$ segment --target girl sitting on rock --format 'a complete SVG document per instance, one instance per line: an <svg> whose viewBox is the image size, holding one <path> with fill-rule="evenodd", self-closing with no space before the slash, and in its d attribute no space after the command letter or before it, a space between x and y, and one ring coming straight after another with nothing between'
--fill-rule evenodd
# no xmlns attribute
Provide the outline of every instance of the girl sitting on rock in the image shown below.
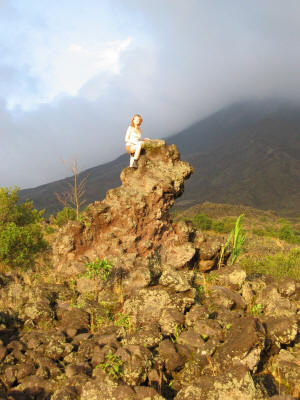
<svg viewBox="0 0 300 400"><path fill-rule="evenodd" d="M130 155L130 168L137 168L137 160L139 159L142 147L143 147L144 143L141 139L141 131L140 126L143 120L139 114L135 114L132 118L129 126L126 132L125 140L126 144L126 150ZM151 139L145 138L145 141L147 141Z"/></svg>

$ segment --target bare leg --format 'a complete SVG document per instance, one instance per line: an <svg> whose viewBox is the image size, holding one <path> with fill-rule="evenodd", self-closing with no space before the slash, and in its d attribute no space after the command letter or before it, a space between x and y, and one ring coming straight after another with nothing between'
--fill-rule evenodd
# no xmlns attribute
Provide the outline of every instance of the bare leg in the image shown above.
<svg viewBox="0 0 300 400"><path fill-rule="evenodd" d="M136 146L134 147L136 147L134 157L135 160L138 160L140 156L141 150L143 145L143 141L139 141L141 142L138 142Z"/></svg>
<svg viewBox="0 0 300 400"><path fill-rule="evenodd" d="M135 145L130 145L126 146L126 150L130 155L130 162L129 166L132 167L133 167L135 161L136 161L139 159L142 147L143 147L144 142L142 140Z"/></svg>
<svg viewBox="0 0 300 400"><path fill-rule="evenodd" d="M132 155L130 155L130 165L128 166L132 167L134 162L134 156Z"/></svg>

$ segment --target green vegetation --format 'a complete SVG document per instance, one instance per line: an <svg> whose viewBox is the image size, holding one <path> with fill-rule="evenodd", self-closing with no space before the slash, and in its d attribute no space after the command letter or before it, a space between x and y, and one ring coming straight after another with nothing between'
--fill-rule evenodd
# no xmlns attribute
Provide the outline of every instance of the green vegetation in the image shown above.
<svg viewBox="0 0 300 400"><path fill-rule="evenodd" d="M241 254L242 250L245 240L245 236L242 230L241 223L241 221L244 215L242 213L237 219L234 227L231 231L228 237L226 242L221 247L220 255L218 263L218 267L220 267L223 261L224 256L225 252L227 249L231 249L232 265L235 264L235 263Z"/></svg>
<svg viewBox="0 0 300 400"><path fill-rule="evenodd" d="M258 304L254 305L251 309L251 313L255 316L256 316L262 313L263 311L262 305L261 304Z"/></svg>
<svg viewBox="0 0 300 400"><path fill-rule="evenodd" d="M232 265L236 262L240 255L245 241L245 236L243 233L241 225L241 221L244 215L242 214L237 218L234 229L230 232L232 233L229 235L233 237L232 256Z"/></svg>
<svg viewBox="0 0 300 400"><path fill-rule="evenodd" d="M178 325L176 325L174 329L173 333L170 337L172 342L175 343L176 343L179 336L183 331L184 329L184 325L182 324Z"/></svg>
<svg viewBox="0 0 300 400"><path fill-rule="evenodd" d="M116 379L120 378L122 374L123 361L117 356L113 354L110 349L110 351L105 355L105 360L101 363L98 364L96 368L100 367L109 375L113 378Z"/></svg>
<svg viewBox="0 0 300 400"><path fill-rule="evenodd" d="M59 211L56 215L56 216L53 220L53 222L54 224L59 226L60 227L66 224L68 221L72 221L76 220L76 211L73 209L69 207L64 207L63 210Z"/></svg>
<svg viewBox="0 0 300 400"><path fill-rule="evenodd" d="M208 335L204 334L201 334L201 338L206 342L208 339Z"/></svg>
<svg viewBox="0 0 300 400"><path fill-rule="evenodd" d="M92 312L91 317L91 332L94 333L95 331L99 331L102 327L111 323L113 319L113 315L105 310L105 316L95 315Z"/></svg>
<svg viewBox="0 0 300 400"><path fill-rule="evenodd" d="M85 274L84 274L87 278L91 279L96 277L101 276L106 283L111 273L112 266L108 260L107 259L101 260L97 257L96 261L87 263L87 269Z"/></svg>
<svg viewBox="0 0 300 400"><path fill-rule="evenodd" d="M258 228L254 228L251 232L259 236L272 237L280 239L293 244L300 244L300 231L296 230L292 227L290 222L285 219L280 219L278 222L282 225L278 227L270 226Z"/></svg>
<svg viewBox="0 0 300 400"><path fill-rule="evenodd" d="M300 248L294 248L286 254L281 252L277 254L266 256L262 258L258 259L254 257L249 257L241 260L240 264L244 267L247 273L258 273L272 275L276 279L280 279L284 277L288 277L300 280Z"/></svg>
<svg viewBox="0 0 300 400"><path fill-rule="evenodd" d="M132 325L130 320L130 316L126 314L118 313L117 315L117 319L115 321L115 325L121 327L122 327L126 330L128 330L130 329Z"/></svg>
<svg viewBox="0 0 300 400"><path fill-rule="evenodd" d="M242 211L242 214L245 214L244 227L245 231L261 237L266 237L277 238L291 244L300 244L300 224L299 218L294 218L294 224L285 218L280 218L273 214L269 211L265 211L265 215L261 215L264 211L248 207L237 206L223 204L203 203L181 213L177 211L173 212L172 215L174 220L188 220L192 222L195 229L205 231L209 230L221 233L230 233L235 225L237 216L226 216L226 213L232 214ZM298 226L296 222L298 220Z"/></svg>
<svg viewBox="0 0 300 400"><path fill-rule="evenodd" d="M26 269L32 265L38 253L45 249L47 245L43 237L41 224L43 211L38 211L33 208L33 203L28 201L18 205L18 196L19 188L15 187L14 189L4 188L0 188L0 263L12 266Z"/></svg>
<svg viewBox="0 0 300 400"><path fill-rule="evenodd" d="M206 231L207 230L211 230L222 233L228 233L233 229L234 225L234 221L235 219L230 217L222 220L218 219L219 220L213 220L215 219L209 217L203 213L199 214L196 214L192 219L193 226L197 229Z"/></svg>

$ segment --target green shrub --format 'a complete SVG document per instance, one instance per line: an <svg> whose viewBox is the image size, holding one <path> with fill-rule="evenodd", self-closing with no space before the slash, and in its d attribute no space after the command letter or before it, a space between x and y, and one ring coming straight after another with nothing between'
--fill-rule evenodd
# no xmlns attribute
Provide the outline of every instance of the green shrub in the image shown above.
<svg viewBox="0 0 300 400"><path fill-rule="evenodd" d="M212 226L212 230L213 230L220 233L225 232L225 225L223 221L218 221L220 220L213 222Z"/></svg>
<svg viewBox="0 0 300 400"><path fill-rule="evenodd" d="M7 188L3 187L5 188L0 188L0 225L4 225L10 222L14 222L17 226L23 226L29 224L33 224L39 222L45 210L39 211L33 208L33 203L28 201L21 204L17 204L18 200L18 193L20 189L16 187L12 189Z"/></svg>
<svg viewBox="0 0 300 400"><path fill-rule="evenodd" d="M96 368L100 367L109 375L114 379L118 379L122 376L123 372L123 364L124 364L121 358L114 354L113 354L111 350L109 350L109 351L105 356L105 360L97 365Z"/></svg>
<svg viewBox="0 0 300 400"><path fill-rule="evenodd" d="M290 225L291 224L284 224L279 230L278 235L281 240L284 240L288 242L293 242L294 238L295 240L295 235L294 231Z"/></svg>
<svg viewBox="0 0 300 400"><path fill-rule="evenodd" d="M215 220L209 217L206 214L202 213L196 215L192 218L192 222L194 227L199 230L212 230L221 233L228 233L233 229L235 224L235 220L231 218L226 218L223 220Z"/></svg>
<svg viewBox="0 0 300 400"><path fill-rule="evenodd" d="M45 233L47 234L51 234L55 232L55 228L54 228L51 226L46 226L45 229Z"/></svg>
<svg viewBox="0 0 300 400"><path fill-rule="evenodd" d="M122 327L126 330L128 330L130 329L132 324L131 323L130 316L126 314L118 313L117 315L117 319L115 321L115 325L121 327Z"/></svg>
<svg viewBox="0 0 300 400"><path fill-rule="evenodd" d="M212 224L212 219L208 217L204 214L198 214L193 217L192 222L195 228L197 229L204 230L208 230L211 228Z"/></svg>
<svg viewBox="0 0 300 400"><path fill-rule="evenodd" d="M76 220L76 211L73 209L69 207L64 207L63 210L59 211L53 221L53 223L61 227L69 221L73 221Z"/></svg>
<svg viewBox="0 0 300 400"><path fill-rule="evenodd" d="M32 202L27 201L21 204L17 204L18 200L18 188L11 189L5 188L0 188L0 262L15 267L27 268L33 263L36 256L40 251L46 248L46 243L43 238L42 231L41 222L43 211L38 211L33 208Z"/></svg>
<svg viewBox="0 0 300 400"><path fill-rule="evenodd" d="M85 274L84 274L87 278L91 279L101 275L103 279L106 283L109 277L111 272L112 266L108 260L107 259L101 260L97 257L96 261L86 263L87 269Z"/></svg>

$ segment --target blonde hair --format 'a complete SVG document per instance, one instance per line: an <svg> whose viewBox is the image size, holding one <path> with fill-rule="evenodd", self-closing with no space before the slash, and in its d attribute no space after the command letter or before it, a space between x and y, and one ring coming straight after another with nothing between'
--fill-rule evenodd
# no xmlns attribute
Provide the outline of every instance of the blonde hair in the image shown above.
<svg viewBox="0 0 300 400"><path fill-rule="evenodd" d="M141 122L140 121L140 125L143 121L142 117L140 117L142 116L138 114L134 114L131 120L130 124L133 128L134 126L134 125L133 121L135 117L139 117Z"/></svg>

